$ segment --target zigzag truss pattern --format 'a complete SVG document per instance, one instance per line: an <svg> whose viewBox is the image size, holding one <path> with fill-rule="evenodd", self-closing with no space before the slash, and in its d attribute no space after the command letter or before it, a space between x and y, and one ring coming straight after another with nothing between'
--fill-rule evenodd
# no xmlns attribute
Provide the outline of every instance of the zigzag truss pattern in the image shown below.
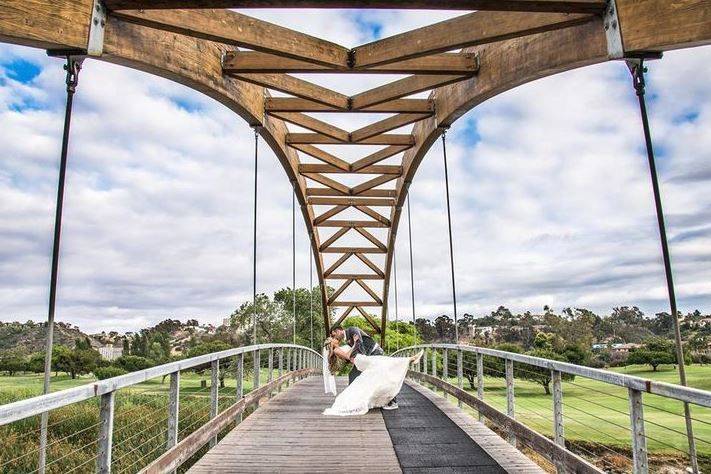
<svg viewBox="0 0 711 474"><path fill-rule="evenodd" d="M93 57L125 65L175 80L215 98L255 126L273 149L294 186L311 240L322 291L325 323L329 327L351 314L361 314L383 339L387 315L388 285L399 217L413 175L433 141L458 118L477 104L519 84L569 69L619 58L708 43L711 40L711 0L0 0L0 40L54 50L92 50L87 43L92 20L96 20L96 12L107 9L100 52ZM407 8L469 10L458 17L353 48L349 48L267 22L225 8L306 7ZM350 96L303 78L326 74L373 75L394 74L402 77ZM349 131L337 123L359 123ZM93 21L92 35L100 22Z"/></svg>

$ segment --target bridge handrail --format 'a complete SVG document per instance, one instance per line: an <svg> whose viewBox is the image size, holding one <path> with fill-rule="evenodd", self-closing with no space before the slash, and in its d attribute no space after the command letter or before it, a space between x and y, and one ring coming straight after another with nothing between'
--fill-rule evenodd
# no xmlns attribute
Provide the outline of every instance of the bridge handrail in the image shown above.
<svg viewBox="0 0 711 474"><path fill-rule="evenodd" d="M602 382L681 401L705 407L711 407L711 392L689 387L637 377L601 369L594 368L522 354L475 346L456 344L422 344L399 349L393 355L403 352L428 348L458 350L496 357L534 366L545 368Z"/></svg>
<svg viewBox="0 0 711 474"><path fill-rule="evenodd" d="M307 347L293 344L280 344L274 343L240 347L198 356L169 363L76 387L55 392L3 405L0 405L0 426L93 398L109 393L159 377L237 355L267 349L290 348L304 350L314 354L320 358L321 354Z"/></svg>

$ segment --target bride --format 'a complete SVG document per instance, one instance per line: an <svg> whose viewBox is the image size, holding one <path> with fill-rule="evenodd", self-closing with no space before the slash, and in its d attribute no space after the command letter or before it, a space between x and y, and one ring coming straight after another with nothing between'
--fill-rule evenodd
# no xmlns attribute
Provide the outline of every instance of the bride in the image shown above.
<svg viewBox="0 0 711 474"><path fill-rule="evenodd" d="M345 362L352 362L361 373L346 389L337 396L332 406L324 411L323 415L344 416L365 415L371 408L383 407L399 393L410 364L419 362L423 351L411 357L368 356L359 353L351 359L352 348L346 345L339 347L339 341L334 338L328 338L324 347L324 381L327 392L336 393L334 374L338 372Z"/></svg>

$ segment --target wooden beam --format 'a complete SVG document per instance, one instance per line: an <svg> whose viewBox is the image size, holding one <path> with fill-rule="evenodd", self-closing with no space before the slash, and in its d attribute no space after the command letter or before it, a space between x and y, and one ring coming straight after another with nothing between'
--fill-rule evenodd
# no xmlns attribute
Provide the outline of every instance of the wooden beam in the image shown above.
<svg viewBox="0 0 711 474"><path fill-rule="evenodd" d="M345 319L355 308L354 306L351 306L341 315L333 326L334 327L339 326Z"/></svg>
<svg viewBox="0 0 711 474"><path fill-rule="evenodd" d="M355 131L351 132L350 137L352 141L357 142L384 133L388 132L424 119L428 115L420 114L406 114L398 114L393 116L361 128Z"/></svg>
<svg viewBox="0 0 711 474"><path fill-rule="evenodd" d="M328 164L341 169L344 171L350 171L351 168L349 163L341 159L314 146L306 144L292 144L291 147Z"/></svg>
<svg viewBox="0 0 711 474"><path fill-rule="evenodd" d="M440 0L336 0L332 1L314 0L106 0L107 6L111 9L138 9L209 8L326 8L349 9L359 8L382 9L465 10L463 11L482 10L581 13L599 13L605 8L605 2L600 0L449 0L445 3Z"/></svg>
<svg viewBox="0 0 711 474"><path fill-rule="evenodd" d="M349 226L340 229L336 232L330 237L322 243L318 250L322 252L329 247L350 230Z"/></svg>
<svg viewBox="0 0 711 474"><path fill-rule="evenodd" d="M347 302L335 302L328 305L331 307L347 307L352 306L356 308L360 306L367 307L379 307L383 305L371 301L367 302L355 302L349 301Z"/></svg>
<svg viewBox="0 0 711 474"><path fill-rule="evenodd" d="M286 140L286 144L337 144L342 145L346 144L369 145L413 145L414 141L412 135L402 134L383 134L363 140L357 143L351 142L343 142L318 133L287 133Z"/></svg>
<svg viewBox="0 0 711 474"><path fill-rule="evenodd" d="M389 219L383 216L379 213L366 206L356 205L355 208L372 218L386 225L386 226L390 226L391 223Z"/></svg>
<svg viewBox="0 0 711 474"><path fill-rule="evenodd" d="M343 192L330 188L306 188L306 196L346 196L351 197L350 190ZM393 198L397 197L397 191L393 189L371 189L359 192L357 197Z"/></svg>
<svg viewBox="0 0 711 474"><path fill-rule="evenodd" d="M378 221L371 221L349 220L326 220L328 221L321 222L316 225L318 227L350 227L354 228L361 227L384 228L389 227L386 225Z"/></svg>
<svg viewBox="0 0 711 474"><path fill-rule="evenodd" d="M287 97L269 97L265 99L265 110L268 112L344 112L343 108L338 108L308 99ZM356 110L348 110L349 113L417 113L430 114L434 112L433 102L428 99L399 99Z"/></svg>
<svg viewBox="0 0 711 474"><path fill-rule="evenodd" d="M375 66L356 69L350 68L327 66L306 61L255 51L233 51L225 54L223 61L223 71L227 74L256 73L305 73L396 74L459 74L470 75L475 73L478 69L478 63L475 53L450 53L438 54Z"/></svg>
<svg viewBox="0 0 711 474"><path fill-rule="evenodd" d="M382 254L387 253L387 249L383 249L374 247L330 247L323 250L322 253L338 253L336 254L359 252L357 253L370 254Z"/></svg>
<svg viewBox="0 0 711 474"><path fill-rule="evenodd" d="M395 200L391 198L370 198L348 197L307 197L307 203L311 205L337 205L342 204L347 205L351 205L361 204L369 206L385 206L390 207L395 205Z"/></svg>
<svg viewBox="0 0 711 474"><path fill-rule="evenodd" d="M385 276L374 274L337 274L333 273L329 275L328 279L339 280L345 279L368 280L382 280Z"/></svg>
<svg viewBox="0 0 711 474"><path fill-rule="evenodd" d="M378 151L354 162L350 166L351 171L357 171L363 168L368 167L379 162L380 162L397 154L405 151L411 147L407 146L397 146L393 145Z"/></svg>
<svg viewBox="0 0 711 474"><path fill-rule="evenodd" d="M325 270L324 274L324 278L329 276L335 270L343 264L349 258L354 254L344 254L329 267Z"/></svg>
<svg viewBox="0 0 711 474"><path fill-rule="evenodd" d="M322 175L318 173L305 173L302 175L308 178L330 188L345 194L350 194L351 191L349 187L332 179Z"/></svg>
<svg viewBox="0 0 711 474"><path fill-rule="evenodd" d="M329 298L328 303L330 305L356 280L353 279L349 279L344 282L337 290L333 292Z"/></svg>
<svg viewBox="0 0 711 474"><path fill-rule="evenodd" d="M350 192L354 195L359 195L366 191L391 181L398 177L391 175L382 175L377 177L360 184L352 188L351 188Z"/></svg>
<svg viewBox="0 0 711 474"><path fill-rule="evenodd" d="M382 305L383 301L382 300L367 284L360 280L355 280L357 284L373 298L373 300Z"/></svg>
<svg viewBox="0 0 711 474"><path fill-rule="evenodd" d="M378 239L368 231L364 228L356 228L355 230L372 243L377 247L383 250L387 250L387 248L385 244L384 244Z"/></svg>
<svg viewBox="0 0 711 474"><path fill-rule="evenodd" d="M375 332L379 334L382 333L382 330L377 324L372 317L359 306L357 308L363 318L366 319L371 326L375 331Z"/></svg>
<svg viewBox="0 0 711 474"><path fill-rule="evenodd" d="M303 174L306 173L337 173L341 174L345 173L364 174L387 174L400 176L402 173L402 167L398 165L374 165L360 168L357 170L343 170L342 168L326 164L305 164L303 163L299 165L299 172Z"/></svg>
<svg viewBox="0 0 711 474"><path fill-rule="evenodd" d="M354 49L355 67L359 68L403 60L420 56L499 41L577 25L599 17L585 14L548 13L483 12L479 11L427 26L367 44Z"/></svg>
<svg viewBox="0 0 711 474"><path fill-rule="evenodd" d="M157 11L141 9L113 11L111 15L127 21L180 34L225 44L249 48L257 51L281 55L338 67L347 67L349 52L347 48L321 39L229 10L171 10Z"/></svg>
<svg viewBox="0 0 711 474"><path fill-rule="evenodd" d="M373 271L377 274L380 275L384 276L384 274L382 270L369 259L364 255L359 253L356 253L352 255L354 255Z"/></svg>
<svg viewBox="0 0 711 474"><path fill-rule="evenodd" d="M272 89L304 99L312 100L345 111L349 106L349 98L342 94L333 91L329 89L295 77L284 74L240 74L231 76L240 80Z"/></svg>
<svg viewBox="0 0 711 474"><path fill-rule="evenodd" d="M334 207L317 217L313 220L313 224L317 226L319 224L340 213L350 206L340 205Z"/></svg>
<svg viewBox="0 0 711 474"><path fill-rule="evenodd" d="M350 139L350 135L347 131L302 113L294 112L275 112L270 114L271 115L285 121L307 129L341 141L348 142Z"/></svg>
<svg viewBox="0 0 711 474"><path fill-rule="evenodd" d="M428 90L433 89L464 80L469 78L469 76L450 75L413 75L372 89L358 94L351 98L351 109L358 109L375 105Z"/></svg>

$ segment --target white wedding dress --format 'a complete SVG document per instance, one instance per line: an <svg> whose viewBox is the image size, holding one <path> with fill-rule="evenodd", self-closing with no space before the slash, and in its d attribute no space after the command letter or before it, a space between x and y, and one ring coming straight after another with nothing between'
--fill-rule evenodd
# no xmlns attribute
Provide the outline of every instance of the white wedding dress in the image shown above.
<svg viewBox="0 0 711 474"><path fill-rule="evenodd" d="M340 416L352 416L366 414L370 409L384 406L398 394L402 386L410 364L410 357L366 356L358 353L355 358L354 363L355 367L362 372L346 389L337 396L332 406L324 411L323 415ZM335 393L335 381L330 373L326 370L324 374L326 392Z"/></svg>

